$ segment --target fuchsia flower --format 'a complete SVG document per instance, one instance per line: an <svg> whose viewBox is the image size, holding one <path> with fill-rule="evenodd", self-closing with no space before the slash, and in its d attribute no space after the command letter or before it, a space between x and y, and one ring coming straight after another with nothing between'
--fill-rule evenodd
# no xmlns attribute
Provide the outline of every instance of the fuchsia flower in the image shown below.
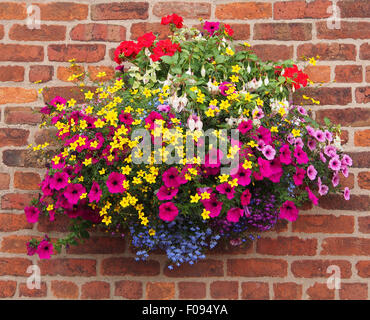
<svg viewBox="0 0 370 320"><path fill-rule="evenodd" d="M324 164L326 161L326 159L323 153L321 152L319 153L320 159Z"/></svg>
<svg viewBox="0 0 370 320"><path fill-rule="evenodd" d="M313 165L310 165L307 169L307 174L308 178L312 181L315 180L317 173L317 171Z"/></svg>
<svg viewBox="0 0 370 320"><path fill-rule="evenodd" d="M68 181L69 177L67 173L65 172L56 172L53 177L50 178L50 187L51 189L60 190L64 188L68 185Z"/></svg>
<svg viewBox="0 0 370 320"><path fill-rule="evenodd" d="M89 201L90 203L94 201L97 203L99 202L102 195L102 191L100 187L99 183L98 183L94 181L92 185L91 189L88 195Z"/></svg>
<svg viewBox="0 0 370 320"><path fill-rule="evenodd" d="M216 190L221 194L222 194L226 195L229 200L233 199L235 194L235 187L231 187L229 183L226 182L221 184L217 186L216 185Z"/></svg>
<svg viewBox="0 0 370 320"><path fill-rule="evenodd" d="M64 193L65 198L67 199L69 203L74 205L77 204L80 199L81 195L84 193L86 193L86 191L85 187L81 184L69 184L65 190Z"/></svg>
<svg viewBox="0 0 370 320"><path fill-rule="evenodd" d="M270 163L268 160L264 160L263 158L259 157L257 161L258 161L259 167L260 172L262 176L267 178L268 177L272 174Z"/></svg>
<svg viewBox="0 0 370 320"><path fill-rule="evenodd" d="M318 205L318 199L310 189L311 188L307 187L304 189L307 191L309 199L311 200L314 205Z"/></svg>
<svg viewBox="0 0 370 320"><path fill-rule="evenodd" d="M309 160L307 154L306 154L301 147L297 146L294 151L294 156L296 159L298 164L304 164L308 162Z"/></svg>
<svg viewBox="0 0 370 320"><path fill-rule="evenodd" d="M291 156L291 152L288 144L284 144L280 149L280 162L285 163L283 164L289 165L291 162L292 161Z"/></svg>
<svg viewBox="0 0 370 320"><path fill-rule="evenodd" d="M281 165L280 161L277 157L270 162L270 167L272 172L270 176L268 177L271 181L275 183L279 183L280 181L280 179L284 172Z"/></svg>
<svg viewBox="0 0 370 320"><path fill-rule="evenodd" d="M344 190L344 196L345 200L350 200L350 189L347 187L345 187Z"/></svg>
<svg viewBox="0 0 370 320"><path fill-rule="evenodd" d="M315 136L315 130L310 126L306 126L307 133L311 136Z"/></svg>
<svg viewBox="0 0 370 320"><path fill-rule="evenodd" d="M50 257L53 253L53 247L52 243L44 239L44 240L41 241L37 247L36 253L38 254L40 259L50 259Z"/></svg>
<svg viewBox="0 0 370 320"><path fill-rule="evenodd" d="M235 175L231 175L232 180L233 179L237 178L238 179L238 183L239 185L246 186L250 184L251 180L250 175L251 177L252 172L250 169L246 169L241 165L240 165L236 174Z"/></svg>
<svg viewBox="0 0 370 320"><path fill-rule="evenodd" d="M213 36L213 35L219 28L220 22L210 22L206 21L204 24L203 28L210 33L211 36Z"/></svg>
<svg viewBox="0 0 370 320"><path fill-rule="evenodd" d="M106 184L110 193L122 193L126 190L123 186L123 183L126 178L124 175L118 172L112 172L109 176L107 182L106 180Z"/></svg>
<svg viewBox="0 0 370 320"><path fill-rule="evenodd" d="M171 202L164 202L166 203L162 203L159 207L159 216L162 220L166 221L170 221L169 222L174 220L178 214L178 208Z"/></svg>
<svg viewBox="0 0 370 320"><path fill-rule="evenodd" d="M305 116L306 115L308 114L305 108L301 106L298 106L297 109L300 114Z"/></svg>
<svg viewBox="0 0 370 320"><path fill-rule="evenodd" d="M266 144L270 144L272 142L271 131L268 129L262 126L260 126L256 131L257 135L256 139L262 139L265 143Z"/></svg>
<svg viewBox="0 0 370 320"><path fill-rule="evenodd" d="M156 119L157 120L163 120L163 116L159 113L155 111L152 111L145 119L145 123L150 126L149 129L152 130L154 129Z"/></svg>
<svg viewBox="0 0 370 320"><path fill-rule="evenodd" d="M28 206L24 208L25 213L27 221L30 223L36 223L38 220L38 216L39 218L40 211L37 207L33 206Z"/></svg>
<svg viewBox="0 0 370 320"><path fill-rule="evenodd" d="M302 184L305 177L306 172L307 171L302 168L297 167L296 170L296 172L294 176L293 177L294 182L297 186Z"/></svg>
<svg viewBox="0 0 370 320"><path fill-rule="evenodd" d="M129 126L133 123L134 120L131 114L126 112L122 112L119 116L119 120L125 124Z"/></svg>
<svg viewBox="0 0 370 320"><path fill-rule="evenodd" d="M303 148L304 144L301 138L300 137L296 137L298 138L295 138L294 144L295 146L299 146L299 147Z"/></svg>
<svg viewBox="0 0 370 320"><path fill-rule="evenodd" d="M251 194L249 190L247 188L241 195L241 205L246 206L250 203L251 198Z"/></svg>
<svg viewBox="0 0 370 320"><path fill-rule="evenodd" d="M294 221L297 219L299 212L299 211L296 207L294 202L288 200L284 202L280 208L280 211L279 218L286 219L290 221Z"/></svg>
<svg viewBox="0 0 370 320"><path fill-rule="evenodd" d="M220 166L221 164L221 159L223 158L223 154L221 150L217 149L211 149L207 155L205 157L205 161L204 166L207 167L212 168L216 168Z"/></svg>
<svg viewBox="0 0 370 320"><path fill-rule="evenodd" d="M177 168L173 167L171 167L163 173L162 178L162 180L167 188L178 188L183 182L183 180L179 174L179 172Z"/></svg>
<svg viewBox="0 0 370 320"><path fill-rule="evenodd" d="M245 134L253 128L253 121L251 120L247 120L249 121L243 121L239 124L237 129L238 129L241 134Z"/></svg>
<svg viewBox="0 0 370 320"><path fill-rule="evenodd" d="M211 199L202 200L202 202L206 210L210 212L209 216L213 218L214 217L216 217L221 213L223 202L219 201L218 200L215 194L212 194L210 198Z"/></svg>
<svg viewBox="0 0 370 320"><path fill-rule="evenodd" d="M165 200L171 200L176 196L178 192L178 188L172 188L174 187L169 188L164 185L160 187L157 193L157 198L162 201Z"/></svg>
<svg viewBox="0 0 370 320"><path fill-rule="evenodd" d="M240 217L242 217L244 213L243 209L239 208L231 208L227 213L227 218L226 216L227 221L237 223L239 221Z"/></svg>
<svg viewBox="0 0 370 320"><path fill-rule="evenodd" d="M276 152L274 148L270 145L267 145L263 147L262 152L265 157L269 160L273 160L275 156Z"/></svg>
<svg viewBox="0 0 370 320"><path fill-rule="evenodd" d="M27 255L32 256L35 254L36 254L37 248L33 246L32 246L30 242L27 242Z"/></svg>

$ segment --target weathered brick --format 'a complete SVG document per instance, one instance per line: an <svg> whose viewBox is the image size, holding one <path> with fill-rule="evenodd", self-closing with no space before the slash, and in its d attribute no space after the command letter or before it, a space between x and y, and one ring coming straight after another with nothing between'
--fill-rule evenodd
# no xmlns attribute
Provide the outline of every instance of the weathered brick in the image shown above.
<svg viewBox="0 0 370 320"><path fill-rule="evenodd" d="M30 107L7 107L4 112L5 118L5 123L10 124L24 124L35 125L40 123L41 121L41 114Z"/></svg>
<svg viewBox="0 0 370 320"><path fill-rule="evenodd" d="M26 4L24 3L7 2L4 2L0 3L0 20L22 20L26 19L27 15L26 10Z"/></svg>
<svg viewBox="0 0 370 320"><path fill-rule="evenodd" d="M122 297L128 299L138 299L142 298L143 294L143 287L141 281L122 280L123 281L119 281L115 282L115 291L114 295Z"/></svg>
<svg viewBox="0 0 370 320"><path fill-rule="evenodd" d="M363 238L349 237L334 237L330 238L325 238L322 243L322 250L319 254L326 255L339 255L343 256L364 255L366 256L370 254L370 239Z"/></svg>
<svg viewBox="0 0 370 320"><path fill-rule="evenodd" d="M126 28L122 26L116 25L99 24L93 23L88 24L79 24L74 27L73 28L70 33L71 40L86 41L99 41L118 42L126 40Z"/></svg>
<svg viewBox="0 0 370 320"><path fill-rule="evenodd" d="M353 83L354 82L362 82L363 77L362 74L362 66L354 65L337 65L335 68L335 81L337 82L341 82L345 83L349 82Z"/></svg>
<svg viewBox="0 0 370 320"><path fill-rule="evenodd" d="M366 39L370 38L370 22L361 21L357 22L341 21L339 29L333 28L328 27L327 21L316 22L317 36L318 39L329 39L333 40L342 39Z"/></svg>
<svg viewBox="0 0 370 320"><path fill-rule="evenodd" d="M359 56L361 60L370 60L370 43L363 43L360 47L360 51Z"/></svg>
<svg viewBox="0 0 370 320"><path fill-rule="evenodd" d="M140 22L138 23L133 23L131 27L131 39L135 40L139 37L145 34L145 33L152 32L157 35L158 35L158 39L166 39L172 33L167 25L162 25L158 22L149 23L147 22Z"/></svg>
<svg viewBox="0 0 370 320"><path fill-rule="evenodd" d="M370 3L366 0L345 0L337 3L338 7L339 7L340 11L341 18L369 18L370 16Z"/></svg>
<svg viewBox="0 0 370 320"><path fill-rule="evenodd" d="M63 21L84 20L87 18L88 12L88 4L81 4L70 2L57 2L49 3L39 3L36 5L40 8L41 14L41 20L50 21Z"/></svg>
<svg viewBox="0 0 370 320"><path fill-rule="evenodd" d="M215 281L210 284L210 294L213 300L214 299L238 299L238 289L239 285L238 281Z"/></svg>
<svg viewBox="0 0 370 320"><path fill-rule="evenodd" d="M356 131L354 137L354 142L355 146L361 146L363 147L370 146L370 129L365 129L367 130Z"/></svg>
<svg viewBox="0 0 370 320"><path fill-rule="evenodd" d="M319 207L330 210L345 210L362 211L366 211L369 209L370 197L365 195L351 195L350 200L345 200L343 196L338 194L332 194L319 198Z"/></svg>
<svg viewBox="0 0 370 320"><path fill-rule="evenodd" d="M90 80L95 81L100 81L98 82L111 80L114 78L115 72L114 68L106 66L88 66L88 73ZM99 76L99 73L101 73L103 72L107 75L103 77Z"/></svg>
<svg viewBox="0 0 370 320"><path fill-rule="evenodd" d="M38 173L28 172L22 172L18 171L14 173L14 187L18 189L25 190L37 190L41 187L39 186L41 182L40 176Z"/></svg>
<svg viewBox="0 0 370 320"><path fill-rule="evenodd" d="M91 20L123 20L140 19L144 20L148 18L148 14L149 4L146 2L115 2L111 3L104 3L100 4L92 5L91 10Z"/></svg>
<svg viewBox="0 0 370 320"><path fill-rule="evenodd" d="M0 173L0 190L5 190L9 189L10 179L10 175L7 173Z"/></svg>
<svg viewBox="0 0 370 320"><path fill-rule="evenodd" d="M340 124L343 126L359 127L366 126L370 126L370 110L367 108L347 108L345 109L329 109L316 111L316 121L323 124L325 117L329 118L333 123Z"/></svg>
<svg viewBox="0 0 370 320"><path fill-rule="evenodd" d="M24 103L33 102L37 100L37 91L34 89L29 89L18 87L1 87L0 90L0 104L15 103Z"/></svg>
<svg viewBox="0 0 370 320"><path fill-rule="evenodd" d="M41 83L51 81L54 73L54 68L53 66L43 65L35 65L30 67L29 76L29 81L32 82L36 82L41 81Z"/></svg>
<svg viewBox="0 0 370 320"><path fill-rule="evenodd" d="M68 276L66 277L74 276L83 277L96 276L96 260L90 259L83 259L61 258L55 258L48 260L39 260L38 264L41 270L41 274L46 275L57 276L55 275L62 276Z"/></svg>
<svg viewBox="0 0 370 320"><path fill-rule="evenodd" d="M254 32L253 39L260 40L279 40L284 41L291 40L302 41L306 41L312 39L312 25L307 23L256 23L254 26Z"/></svg>
<svg viewBox="0 0 370 320"><path fill-rule="evenodd" d="M298 300L302 298L302 285L294 283L295 282L287 282L285 283L275 283L273 284L274 294L274 298L278 300Z"/></svg>
<svg viewBox="0 0 370 320"><path fill-rule="evenodd" d="M310 65L305 68L304 71L308 76L310 80L317 83L328 82L330 81L330 75L331 69L330 71L330 66L314 66Z"/></svg>
<svg viewBox="0 0 370 320"><path fill-rule="evenodd" d="M26 217L22 212L22 214L8 213L0 213L0 232L8 232L20 230L25 229L30 229L32 228L32 224L28 223Z"/></svg>
<svg viewBox="0 0 370 320"><path fill-rule="evenodd" d="M352 158L353 162L353 167L356 168L368 168L370 165L370 152L348 152L348 155Z"/></svg>
<svg viewBox="0 0 370 320"><path fill-rule="evenodd" d="M79 243L78 246L74 246L67 249L67 254L112 254L123 253L125 250L125 243L122 238L114 237L116 238L110 237L97 237L95 236L85 240L83 244Z"/></svg>
<svg viewBox="0 0 370 320"><path fill-rule="evenodd" d="M202 260L193 265L183 264L179 267L177 267L171 270L165 265L164 271L164 275L171 277L218 277L224 275L223 264L221 260L205 259L207 260Z"/></svg>
<svg viewBox="0 0 370 320"><path fill-rule="evenodd" d="M8 128L3 128L1 129L0 130L0 147L9 146L21 146L26 145L28 140L29 134L29 130L20 129Z"/></svg>
<svg viewBox="0 0 370 320"><path fill-rule="evenodd" d="M333 300L335 296L335 290L332 290L328 288L326 283L317 283L316 281L316 283L308 288L306 292L309 298L313 300Z"/></svg>
<svg viewBox="0 0 370 320"><path fill-rule="evenodd" d="M77 299L79 295L79 289L77 285L73 282L69 281L58 280L54 280L52 281L51 282L51 290L53 294L56 298L63 299Z"/></svg>
<svg viewBox="0 0 370 320"><path fill-rule="evenodd" d="M361 261L357 262L356 267L357 271L359 276L363 278L370 278L370 261L368 260L364 261Z"/></svg>
<svg viewBox="0 0 370 320"><path fill-rule="evenodd" d="M253 277L283 277L287 275L287 271L288 265L286 261L281 259L253 258L255 259L227 259L227 275L230 276Z"/></svg>
<svg viewBox="0 0 370 320"><path fill-rule="evenodd" d="M366 283L341 283L341 287L339 291L339 296L341 300L367 300L368 296L368 284Z"/></svg>
<svg viewBox="0 0 370 320"><path fill-rule="evenodd" d="M110 295L110 284L106 282L102 281L90 281L92 282L85 283L82 285L81 290L81 299L109 299Z"/></svg>
<svg viewBox="0 0 370 320"><path fill-rule="evenodd" d="M269 287L268 283L264 282L242 282L241 286L242 290L241 299L250 300L268 300L269 298Z"/></svg>
<svg viewBox="0 0 370 320"><path fill-rule="evenodd" d="M144 297L148 300L170 300L175 298L175 283L171 282L148 282L146 286L146 297Z"/></svg>
<svg viewBox="0 0 370 320"><path fill-rule="evenodd" d="M112 276L117 275L122 276L126 275L137 276L157 276L160 272L160 266L159 262L154 260L142 261L135 261L135 259L130 257L125 258L115 257L103 259L101 266L101 274L107 276Z"/></svg>
<svg viewBox="0 0 370 320"><path fill-rule="evenodd" d="M28 288L26 283L20 283L19 286L19 297L23 297L40 298L45 298L47 295L47 287L45 282L41 282L40 287L39 289L35 288L34 289L30 289Z"/></svg>
<svg viewBox="0 0 370 320"><path fill-rule="evenodd" d="M1 208L7 210L15 209L18 210L23 210L25 206L29 205L30 201L32 200L35 195L34 194L26 193L8 193L10 194L6 194L1 197Z"/></svg>
<svg viewBox="0 0 370 320"><path fill-rule="evenodd" d="M313 233L354 233L354 217L350 216L342 215L343 216L326 215L314 214L316 215L309 214L305 215L300 215L298 220L293 222L292 227L292 232Z"/></svg>
<svg viewBox="0 0 370 320"><path fill-rule="evenodd" d="M261 44L259 45L253 45L252 48L253 52L262 60L265 61L270 60L274 61L291 59L293 56L293 46L280 45L272 44Z"/></svg>
<svg viewBox="0 0 370 320"><path fill-rule="evenodd" d="M63 87L50 87L44 90L43 91L43 97L45 102L49 102L51 100L56 96L60 96L68 100L72 99L72 98L76 100L78 104L84 102L84 93L82 92L80 87L72 86L65 86ZM95 89L91 87L84 87L87 93L88 90L95 91Z"/></svg>
<svg viewBox="0 0 370 320"><path fill-rule="evenodd" d="M327 278L332 274L327 272L329 266L334 265L340 267L341 277L344 278L351 278L352 274L351 267L351 262L344 260L308 260L299 260L291 262L291 270L294 276L298 278Z"/></svg>
<svg viewBox="0 0 370 320"><path fill-rule="evenodd" d="M0 298L9 298L14 297L16 291L17 283L16 281L8 280L0 280Z"/></svg>
<svg viewBox="0 0 370 320"><path fill-rule="evenodd" d="M57 44L53 45L48 45L48 56L50 61L67 62L72 59L75 59L76 62L98 62L104 59L106 46L102 44Z"/></svg>
<svg viewBox="0 0 370 320"><path fill-rule="evenodd" d="M76 66L78 65L71 67L59 66L57 69L57 78L62 81L67 82L73 82L75 83L84 79L84 70L83 66ZM72 80L71 76L78 76L76 75L80 75L79 77Z"/></svg>
<svg viewBox="0 0 370 320"><path fill-rule="evenodd" d="M62 41L66 39L66 27L59 25L41 25L39 29L31 29L26 25L14 24L9 31L9 38L13 40L22 41Z"/></svg>
<svg viewBox="0 0 370 320"><path fill-rule="evenodd" d="M24 277L29 275L26 271L29 266L32 265L32 261L28 259L24 258L6 258L2 257L4 258L0 258L0 275L3 276L20 276Z"/></svg>
<svg viewBox="0 0 370 320"><path fill-rule="evenodd" d="M359 172L358 177L358 184L361 189L365 189L370 190L370 173L369 171L367 172Z"/></svg>
<svg viewBox="0 0 370 320"><path fill-rule="evenodd" d="M206 284L202 282L187 282L183 281L185 282L179 282L178 285L179 298L182 299L204 299L206 295Z"/></svg>
<svg viewBox="0 0 370 320"><path fill-rule="evenodd" d="M359 103L369 103L370 101L370 87L359 87L361 88L356 88L355 92L356 102Z"/></svg>
<svg viewBox="0 0 370 320"><path fill-rule="evenodd" d="M0 251L2 252L13 253L19 253L26 254L27 252L26 244L31 238L30 236L26 235L11 235L9 236L4 236L2 239ZM41 238L39 237L33 237L39 240L41 240Z"/></svg>
<svg viewBox="0 0 370 320"><path fill-rule="evenodd" d="M270 18L272 15L272 6L270 3L256 2L237 2L235 3L220 4L216 6L216 10L215 14L217 19L238 19L242 20L251 19L261 19Z"/></svg>
<svg viewBox="0 0 370 320"><path fill-rule="evenodd" d="M351 60L356 60L356 46L352 44L330 43L319 43L317 44L305 43L297 46L297 58L301 59L319 56L319 60L324 60L333 61L338 60L342 61Z"/></svg>
<svg viewBox="0 0 370 320"><path fill-rule="evenodd" d="M44 48L41 46L31 45L9 44L0 44L0 61L28 62L43 61L44 57Z"/></svg>
<svg viewBox="0 0 370 320"><path fill-rule="evenodd" d="M317 239L301 239L297 237L277 237L276 239L272 238L262 238L257 241L257 253L269 255L315 255L317 248Z"/></svg>
<svg viewBox="0 0 370 320"><path fill-rule="evenodd" d="M211 12L211 4L203 2L193 2L189 3L185 2L165 1L167 2L159 2L154 4L153 9L153 14L159 17L170 15L174 13L186 18L194 19L195 18L201 18L205 19L210 18Z"/></svg>
<svg viewBox="0 0 370 320"><path fill-rule="evenodd" d="M18 66L0 66L0 81L5 82L5 81L22 82L24 79L24 71L25 73L24 67Z"/></svg>
<svg viewBox="0 0 370 320"><path fill-rule="evenodd" d="M324 87L319 88L305 88L301 90L294 93L293 98L295 103L305 105L313 103L309 100L305 100L302 95L306 95L320 101L320 105L345 105L351 103L352 99L351 88L342 88Z"/></svg>
<svg viewBox="0 0 370 320"><path fill-rule="evenodd" d="M274 20L282 19L286 20L291 19L302 19L311 18L315 19L320 18L326 18L331 15L327 12L328 7L332 5L331 1L325 0L319 0L308 2L301 0L297 1L283 1L274 3Z"/></svg>

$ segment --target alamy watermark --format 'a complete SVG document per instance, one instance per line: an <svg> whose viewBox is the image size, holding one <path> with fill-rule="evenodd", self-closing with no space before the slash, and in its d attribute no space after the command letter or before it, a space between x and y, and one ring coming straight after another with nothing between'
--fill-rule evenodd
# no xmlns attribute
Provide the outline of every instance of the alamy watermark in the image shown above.
<svg viewBox="0 0 370 320"><path fill-rule="evenodd" d="M28 29L40 29L41 27L41 11L39 6L35 5L28 5L27 8L27 20L26 24Z"/></svg>

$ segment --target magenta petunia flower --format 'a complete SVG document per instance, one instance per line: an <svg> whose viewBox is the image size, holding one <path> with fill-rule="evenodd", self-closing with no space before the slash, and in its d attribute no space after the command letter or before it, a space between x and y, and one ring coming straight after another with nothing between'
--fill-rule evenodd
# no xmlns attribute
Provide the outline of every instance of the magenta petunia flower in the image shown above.
<svg viewBox="0 0 370 320"><path fill-rule="evenodd" d="M315 136L315 130L310 126L306 126L307 133L311 136Z"/></svg>
<svg viewBox="0 0 370 320"><path fill-rule="evenodd" d="M259 167L260 172L263 177L269 177L272 173L270 163L268 160L264 160L263 158L259 157L257 161L258 161Z"/></svg>
<svg viewBox="0 0 370 320"><path fill-rule="evenodd" d="M299 147L303 148L304 144L301 138L300 137L296 137L298 138L295 138L294 144L295 146L299 146Z"/></svg>
<svg viewBox="0 0 370 320"><path fill-rule="evenodd" d="M38 254L40 259L50 259L50 257L53 253L53 247L52 243L46 240L42 240L37 247L36 253Z"/></svg>
<svg viewBox="0 0 370 320"><path fill-rule="evenodd" d="M216 185L216 190L221 194L222 194L226 195L229 200L233 199L235 194L235 187L231 187L229 183L226 182L221 184L217 186Z"/></svg>
<svg viewBox="0 0 370 320"><path fill-rule="evenodd" d="M110 193L122 193L126 190L123 186L123 183L126 178L124 175L118 172L112 172L109 176L106 182L106 184Z"/></svg>
<svg viewBox="0 0 370 320"><path fill-rule="evenodd" d="M318 205L318 199L310 189L311 188L307 187L304 189L307 191L309 199L311 200L314 205Z"/></svg>
<svg viewBox="0 0 370 320"><path fill-rule="evenodd" d="M210 33L211 36L213 36L215 32L219 29L220 22L210 22L206 21L204 24L203 28Z"/></svg>
<svg viewBox="0 0 370 320"><path fill-rule="evenodd" d="M223 154L222 151L214 148L210 150L208 154L205 155L204 165L205 167L214 168L220 167L221 163L221 159L223 158Z"/></svg>
<svg viewBox="0 0 370 320"><path fill-rule="evenodd" d="M341 168L341 161L340 161L338 156L336 157L332 157L334 158L330 159L329 164L329 168L334 171L339 171Z"/></svg>
<svg viewBox="0 0 370 320"><path fill-rule="evenodd" d="M256 131L257 136L254 137L257 139L262 139L265 143L266 144L270 144L272 142L271 131L268 129L262 126L260 126Z"/></svg>
<svg viewBox="0 0 370 320"><path fill-rule="evenodd" d="M323 153L321 152L319 153L320 159L324 164L326 161L326 159Z"/></svg>
<svg viewBox="0 0 370 320"><path fill-rule="evenodd" d="M304 107L300 106L298 106L297 109L300 114L305 116L306 115L308 114L306 109Z"/></svg>
<svg viewBox="0 0 370 320"><path fill-rule="evenodd" d="M246 186L250 184L251 180L250 175L251 177L252 172L250 169L246 169L241 165L240 165L236 174L232 175L231 174L232 179L238 178L238 184L244 186Z"/></svg>
<svg viewBox="0 0 370 320"><path fill-rule="evenodd" d="M297 167L296 170L296 172L294 176L293 177L294 182L297 186L302 184L305 177L306 172L307 171L302 168Z"/></svg>
<svg viewBox="0 0 370 320"><path fill-rule="evenodd" d="M170 110L170 106L168 105L158 105L157 108L158 111L168 113Z"/></svg>
<svg viewBox="0 0 370 320"><path fill-rule="evenodd" d="M32 256L35 254L36 254L37 248L31 245L30 242L27 242L27 255Z"/></svg>
<svg viewBox="0 0 370 320"><path fill-rule="evenodd" d="M247 188L241 195L241 203L243 206L247 206L250 202L251 198L251 194L249 190Z"/></svg>
<svg viewBox="0 0 370 320"><path fill-rule="evenodd" d="M279 157L281 162L287 165L289 165L291 162L292 161L291 156L291 152L288 144L284 144L280 149L280 157Z"/></svg>
<svg viewBox="0 0 370 320"><path fill-rule="evenodd" d="M323 184L322 185L321 179L322 178L318 177L318 193L322 196L326 195L327 194L329 190L328 186L327 186Z"/></svg>
<svg viewBox="0 0 370 320"><path fill-rule="evenodd" d="M154 129L156 119L157 120L163 120L163 116L159 113L155 111L152 111L145 119L145 124L148 125L149 125L149 129L152 130Z"/></svg>
<svg viewBox="0 0 370 320"><path fill-rule="evenodd" d="M339 176L336 172L333 176L332 180L332 184L334 187L338 186L339 182Z"/></svg>
<svg viewBox="0 0 370 320"><path fill-rule="evenodd" d="M166 203L162 203L159 207L159 216L162 220L166 221L170 221L169 222L174 220L178 214L178 208L171 202L164 202Z"/></svg>
<svg viewBox="0 0 370 320"><path fill-rule="evenodd" d="M68 185L68 181L69 177L67 173L65 172L56 172L53 177L50 178L50 187L51 189L60 190L64 188Z"/></svg>
<svg viewBox="0 0 370 320"><path fill-rule="evenodd" d="M318 130L315 131L314 137L320 142L325 142L326 137L323 131L322 131L318 129Z"/></svg>
<svg viewBox="0 0 370 320"><path fill-rule="evenodd" d="M227 218L226 216L227 221L237 223L239 221L240 217L242 217L244 213L243 209L239 208L231 208L227 213Z"/></svg>
<svg viewBox="0 0 370 320"><path fill-rule="evenodd" d="M284 172L282 168L280 160L277 157L270 162L271 174L268 178L273 182L275 183L279 183L280 181L280 179Z"/></svg>
<svg viewBox="0 0 370 320"><path fill-rule="evenodd" d="M344 154L341 161L342 165L348 166L352 166L353 162L352 163L352 158L346 154Z"/></svg>
<svg viewBox="0 0 370 320"><path fill-rule="evenodd" d="M308 178L312 181L315 180L317 173L317 171L313 165L310 165L307 169L307 174Z"/></svg>
<svg viewBox="0 0 370 320"><path fill-rule="evenodd" d="M265 157L269 160L273 160L275 156L276 152L274 148L270 145L267 145L263 147L262 152Z"/></svg>
<svg viewBox="0 0 370 320"><path fill-rule="evenodd" d="M344 196L345 200L350 200L350 189L347 187L345 187L344 190Z"/></svg>
<svg viewBox="0 0 370 320"><path fill-rule="evenodd" d="M164 185L160 187L157 193L157 196L158 200L162 201L165 200L171 200L176 196L178 192L178 188L172 188L174 187L169 188Z"/></svg>
<svg viewBox="0 0 370 320"><path fill-rule="evenodd" d="M325 130L324 135L325 133L325 137L329 143L330 142L334 139L333 138L332 133L327 130Z"/></svg>
<svg viewBox="0 0 370 320"><path fill-rule="evenodd" d="M331 145L329 145L325 147L324 150L325 155L331 158L335 157L336 155L337 157L337 151L335 147Z"/></svg>
<svg viewBox="0 0 370 320"><path fill-rule="evenodd" d="M174 167L171 167L163 173L162 178L163 181L165 186L168 188L177 188L181 185L182 181L181 177L180 177L178 169Z"/></svg>
<svg viewBox="0 0 370 320"><path fill-rule="evenodd" d="M297 219L299 212L299 211L296 207L294 202L288 200L284 202L280 208L280 211L279 218L286 219L290 221L294 221Z"/></svg>
<svg viewBox="0 0 370 320"><path fill-rule="evenodd" d="M309 139L307 143L308 148L312 151L316 149L316 141L313 139Z"/></svg>
<svg viewBox="0 0 370 320"><path fill-rule="evenodd" d="M127 112L122 112L119 116L119 120L125 124L129 126L133 123L134 120L131 114Z"/></svg>
<svg viewBox="0 0 370 320"><path fill-rule="evenodd" d="M309 160L307 154L306 154L301 147L297 146L294 151L294 156L296 159L298 164L304 164L308 162Z"/></svg>
<svg viewBox="0 0 370 320"><path fill-rule="evenodd" d="M29 223L36 223L38 220L38 216L39 218L40 211L37 207L33 206L28 206L24 208L24 213L25 211L26 218Z"/></svg>
<svg viewBox="0 0 370 320"><path fill-rule="evenodd" d="M94 181L91 188L89 193L88 195L89 201L90 203L94 201L97 203L99 202L102 195L102 191L98 182Z"/></svg>
<svg viewBox="0 0 370 320"><path fill-rule="evenodd" d="M80 199L80 196L84 193L86 193L86 190L84 186L80 184L69 184L65 190L63 194L66 199L67 199L69 203L73 205L77 204Z"/></svg>
<svg viewBox="0 0 370 320"><path fill-rule="evenodd" d="M241 134L245 134L253 128L253 121L251 120L247 120L249 121L243 121L239 124L237 129L238 129Z"/></svg>
<svg viewBox="0 0 370 320"><path fill-rule="evenodd" d="M216 217L221 213L223 202L219 201L218 200L215 194L211 195L210 199L202 200L202 202L206 210L210 212L209 216L213 218L214 217Z"/></svg>

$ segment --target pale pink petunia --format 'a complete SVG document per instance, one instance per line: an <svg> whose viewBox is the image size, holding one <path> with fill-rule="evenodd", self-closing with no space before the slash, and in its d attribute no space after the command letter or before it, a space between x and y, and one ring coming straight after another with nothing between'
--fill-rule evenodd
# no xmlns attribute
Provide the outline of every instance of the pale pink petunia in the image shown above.
<svg viewBox="0 0 370 320"><path fill-rule="evenodd" d="M262 152L265 157L269 160L273 160L275 156L276 152L274 148L270 145L267 145L263 147Z"/></svg>
<svg viewBox="0 0 370 320"><path fill-rule="evenodd" d="M317 173L317 171L313 165L310 165L307 169L307 174L308 178L312 181L315 180Z"/></svg>
<svg viewBox="0 0 370 320"><path fill-rule="evenodd" d="M344 196L345 200L350 200L350 189L347 187L345 187L344 190Z"/></svg>

